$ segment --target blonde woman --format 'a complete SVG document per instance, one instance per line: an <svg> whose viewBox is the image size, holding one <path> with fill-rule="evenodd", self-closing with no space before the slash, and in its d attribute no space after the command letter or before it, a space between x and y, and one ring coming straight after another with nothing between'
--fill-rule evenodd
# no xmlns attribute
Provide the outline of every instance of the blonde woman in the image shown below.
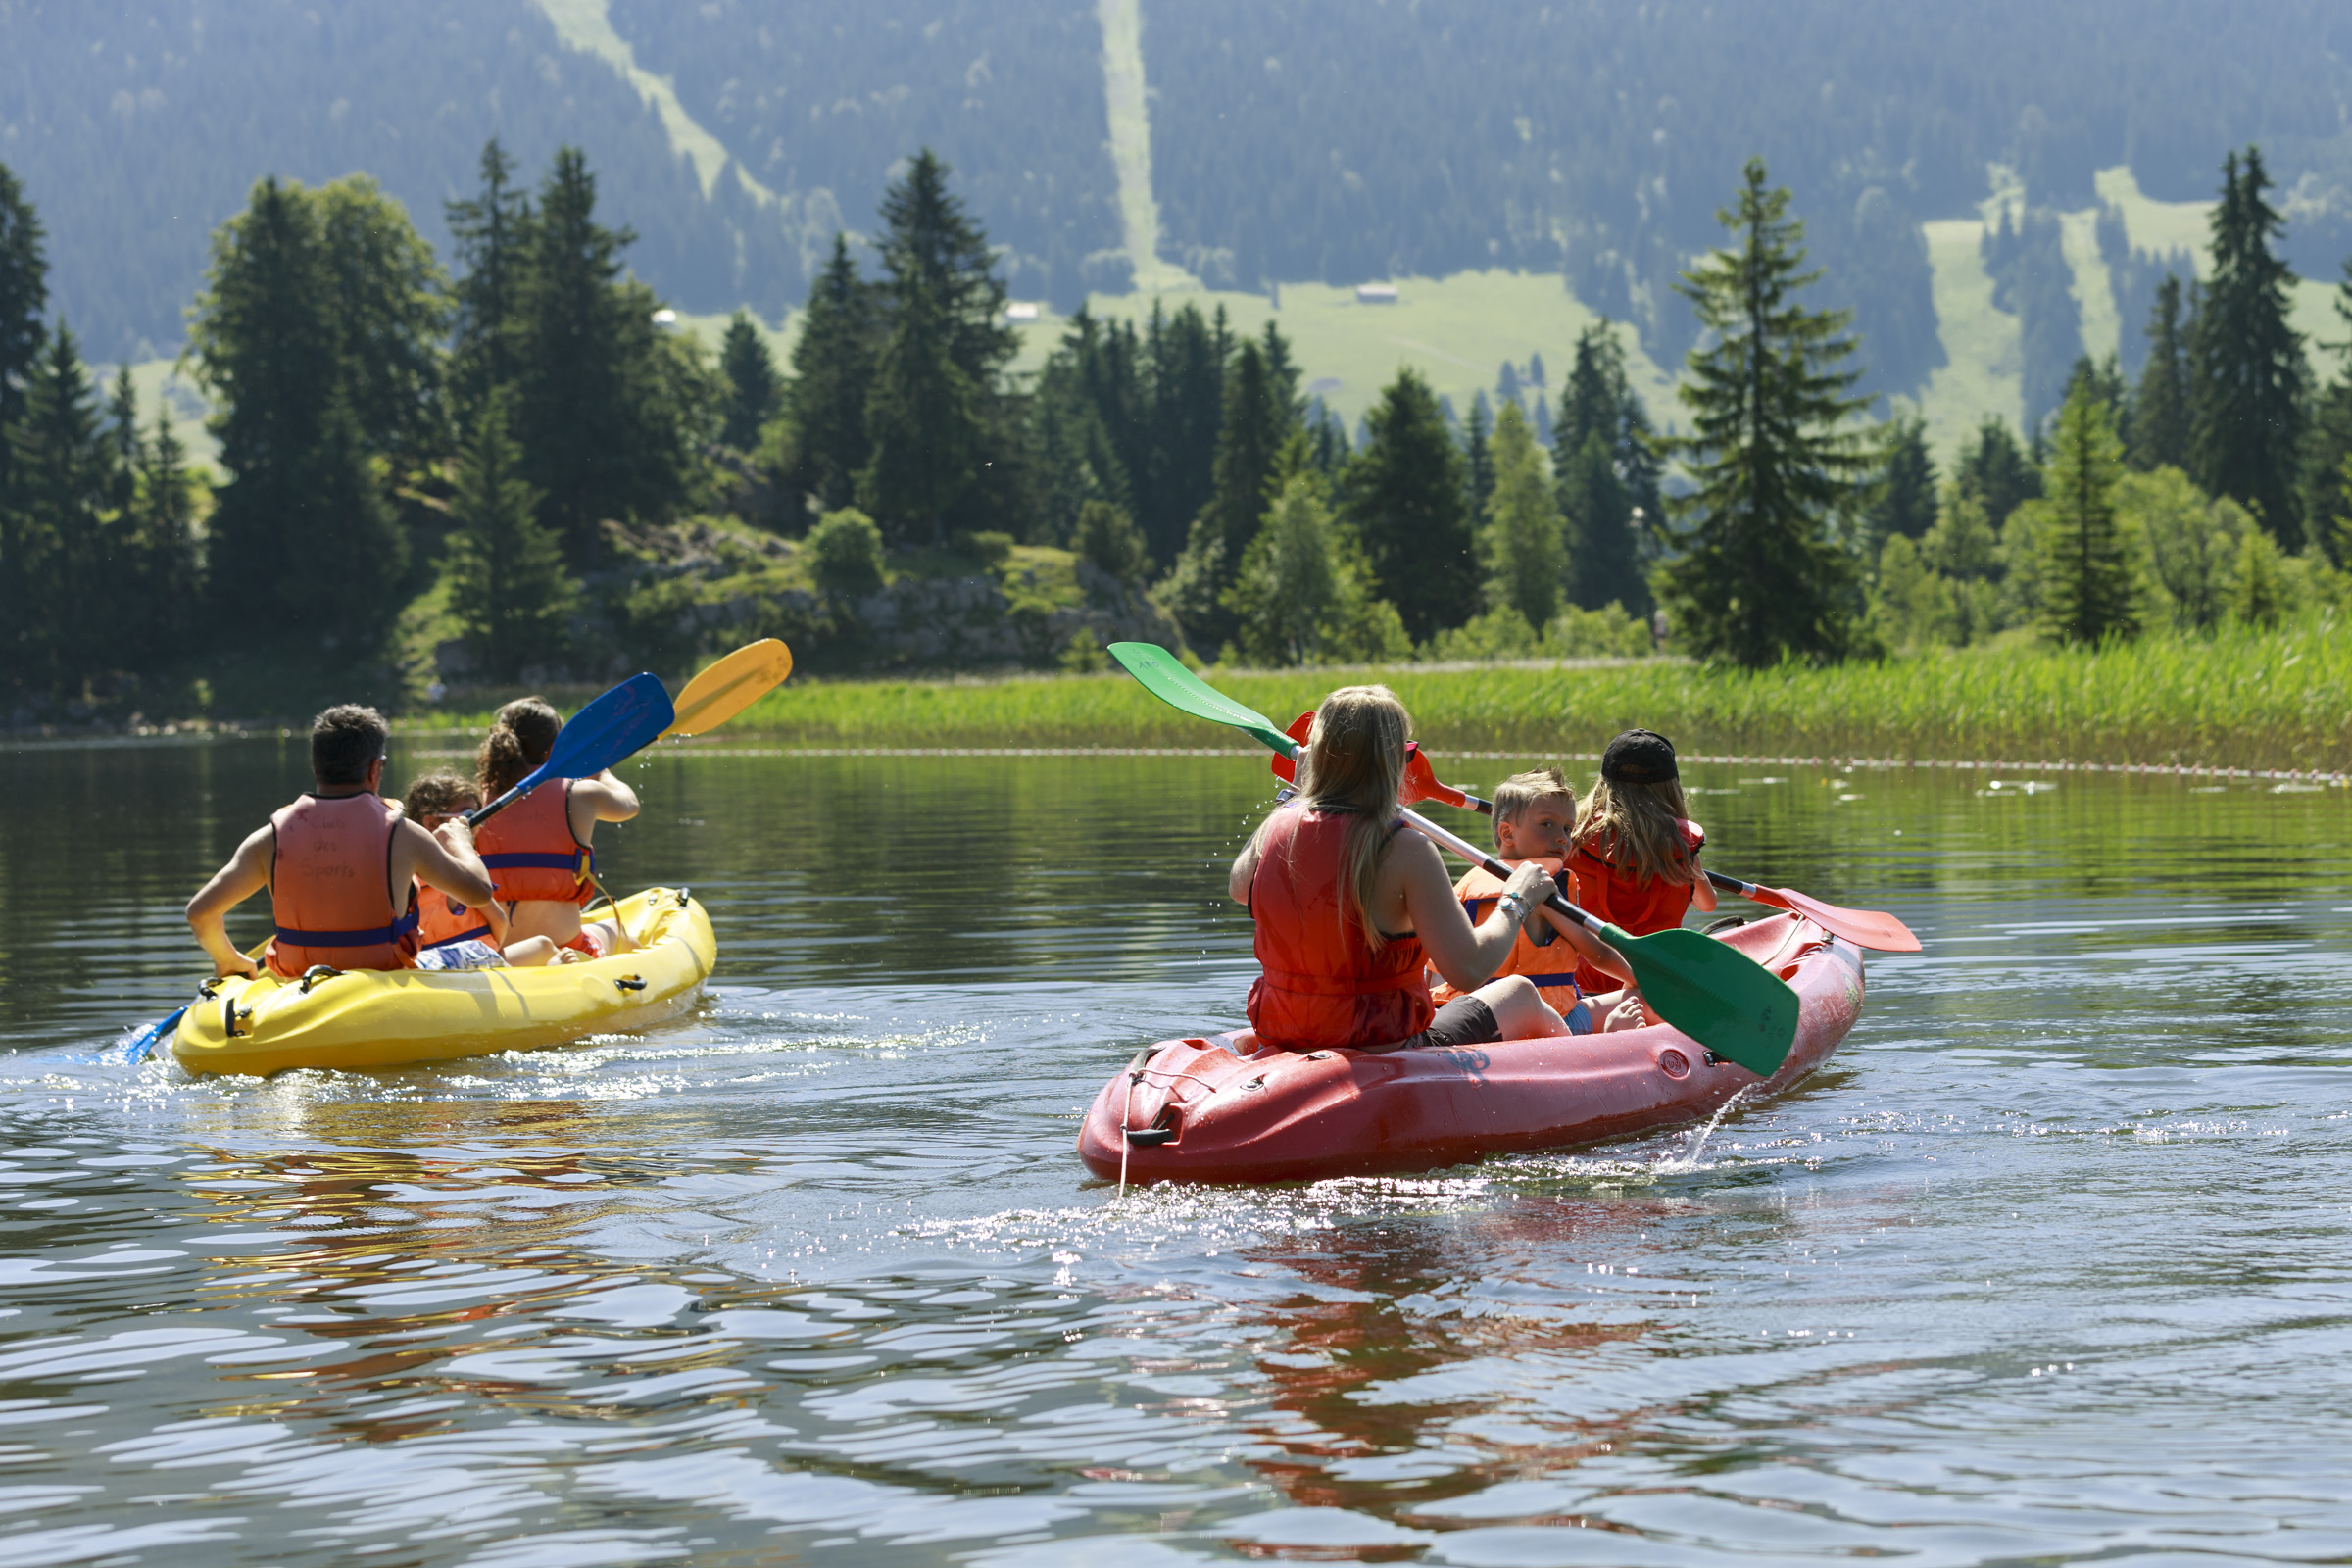
<svg viewBox="0 0 2352 1568"><path fill-rule="evenodd" d="M1261 976L1250 986L1247 1015L1262 1041L1292 1050L1349 1049L1381 1052L1567 1034L1568 1028L1524 976L1489 981L1511 952L1521 927L1550 888L1544 868L1532 862L1515 870L1486 921L1474 927L1458 901L1436 847L1404 827L1396 804L1412 723L1403 706L1385 685L1335 690L1320 706L1298 772L1298 798L1269 814L1233 864L1228 889L1251 910ZM1425 962L1464 994L1437 1008L1424 974Z"/></svg>

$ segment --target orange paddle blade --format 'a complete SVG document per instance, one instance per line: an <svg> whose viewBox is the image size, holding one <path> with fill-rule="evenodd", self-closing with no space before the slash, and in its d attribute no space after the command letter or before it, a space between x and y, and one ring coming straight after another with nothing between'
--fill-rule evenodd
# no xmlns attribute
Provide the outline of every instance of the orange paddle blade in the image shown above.
<svg viewBox="0 0 2352 1568"><path fill-rule="evenodd" d="M1465 807L1469 800L1463 793L1438 780L1430 763L1416 743L1408 743L1405 771L1398 792L1399 806L1410 806L1430 799L1455 807ZM1298 716L1285 732L1302 748L1311 730L1314 713L1310 711ZM1277 755L1271 760L1271 771L1287 783L1296 783L1296 763L1293 759Z"/></svg>
<svg viewBox="0 0 2352 1568"><path fill-rule="evenodd" d="M1793 890L1756 886L1744 895L1757 902L1803 915L1830 932L1867 950L1888 952L1919 952L1923 948L1917 936L1897 918L1886 912L1850 909L1829 904Z"/></svg>
<svg viewBox="0 0 2352 1568"><path fill-rule="evenodd" d="M779 639L763 639L728 654L696 675L682 690L674 704L675 718L660 738L679 738L703 733L729 719L787 678L794 664L790 649Z"/></svg>

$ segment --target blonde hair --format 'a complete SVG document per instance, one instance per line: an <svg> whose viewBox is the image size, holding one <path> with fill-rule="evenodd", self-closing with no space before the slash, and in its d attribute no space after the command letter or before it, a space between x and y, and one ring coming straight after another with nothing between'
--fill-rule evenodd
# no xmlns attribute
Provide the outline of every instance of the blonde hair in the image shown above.
<svg viewBox="0 0 2352 1568"><path fill-rule="evenodd" d="M495 723L476 755L477 781L483 802L494 801L547 760L564 720L544 699L534 696L511 701L497 711Z"/></svg>
<svg viewBox="0 0 2352 1568"><path fill-rule="evenodd" d="M1653 783L1614 782L1600 777L1589 795L1578 819L1572 844L1620 868L1633 871L1642 885L1660 879L1674 885L1695 885L1701 872L1686 849L1679 824L1690 812L1679 779Z"/></svg>
<svg viewBox="0 0 2352 1568"><path fill-rule="evenodd" d="M430 815L451 815L476 808L482 803L477 784L447 770L438 770L411 780L404 804L407 814L415 821Z"/></svg>
<svg viewBox="0 0 2352 1568"><path fill-rule="evenodd" d="M1515 823L1521 814L1540 800L1555 796L1568 800L1572 821L1577 810L1577 798L1573 787L1556 766L1519 773L1501 782L1495 789L1492 804L1494 844L1499 850L1501 829L1507 823Z"/></svg>
<svg viewBox="0 0 2352 1568"><path fill-rule="evenodd" d="M1343 886L1359 918L1366 945L1377 951L1385 942L1372 908L1380 858L1391 836L1412 725L1411 717L1394 692L1383 684L1336 689L1320 704L1297 775L1300 808L1350 814L1342 856Z"/></svg>

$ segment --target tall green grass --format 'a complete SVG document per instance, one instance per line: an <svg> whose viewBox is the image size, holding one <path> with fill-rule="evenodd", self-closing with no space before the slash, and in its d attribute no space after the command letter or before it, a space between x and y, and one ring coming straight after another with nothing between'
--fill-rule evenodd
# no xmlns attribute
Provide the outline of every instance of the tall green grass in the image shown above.
<svg viewBox="0 0 2352 1568"><path fill-rule="evenodd" d="M2269 768L2352 769L2352 637L2318 614L2276 631L2235 627L2207 638L2157 636L2105 650L1985 649L1818 669L1791 667L1752 673L1652 660L1595 666L1341 669L1211 673L1218 688L1284 723L1341 683L1377 678L1396 689L1434 749L1593 753L1617 730L1638 724L1665 731L1687 752L1932 760L2165 763ZM1248 740L1166 708L1120 672L1105 675L969 680L796 683L769 695L708 740L717 746L752 738L810 747L1249 747Z"/></svg>

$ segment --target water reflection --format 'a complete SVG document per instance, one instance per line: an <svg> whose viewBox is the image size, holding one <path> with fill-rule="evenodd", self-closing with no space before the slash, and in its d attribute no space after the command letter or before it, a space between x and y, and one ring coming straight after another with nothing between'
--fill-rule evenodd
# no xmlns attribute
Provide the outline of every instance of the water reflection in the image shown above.
<svg viewBox="0 0 2352 1568"><path fill-rule="evenodd" d="M1265 803L1266 775L1244 760L655 757L631 765L652 808L608 850L621 881L685 881L714 908L722 964L703 1009L652 1033L424 1071L215 1083L75 1059L192 983L177 905L235 838L288 793L296 749L264 744L0 753L0 1560L34 1563L1119 1562L1251 1556L1446 1563L1791 1561L1896 1552L1915 1562L2341 1553L2345 1304L2346 1063L2352 1056L2342 796L2081 775L2027 793L1979 774L1694 768L1701 814L1728 869L1901 914L1931 949L1873 963L1871 1004L1846 1052L1802 1091L1690 1132L1403 1180L1121 1196L1086 1181L1070 1151L1079 1108L1138 1042L1236 1021L1249 944L1217 869ZM1516 768L1494 760L1443 770L1474 785Z"/></svg>

